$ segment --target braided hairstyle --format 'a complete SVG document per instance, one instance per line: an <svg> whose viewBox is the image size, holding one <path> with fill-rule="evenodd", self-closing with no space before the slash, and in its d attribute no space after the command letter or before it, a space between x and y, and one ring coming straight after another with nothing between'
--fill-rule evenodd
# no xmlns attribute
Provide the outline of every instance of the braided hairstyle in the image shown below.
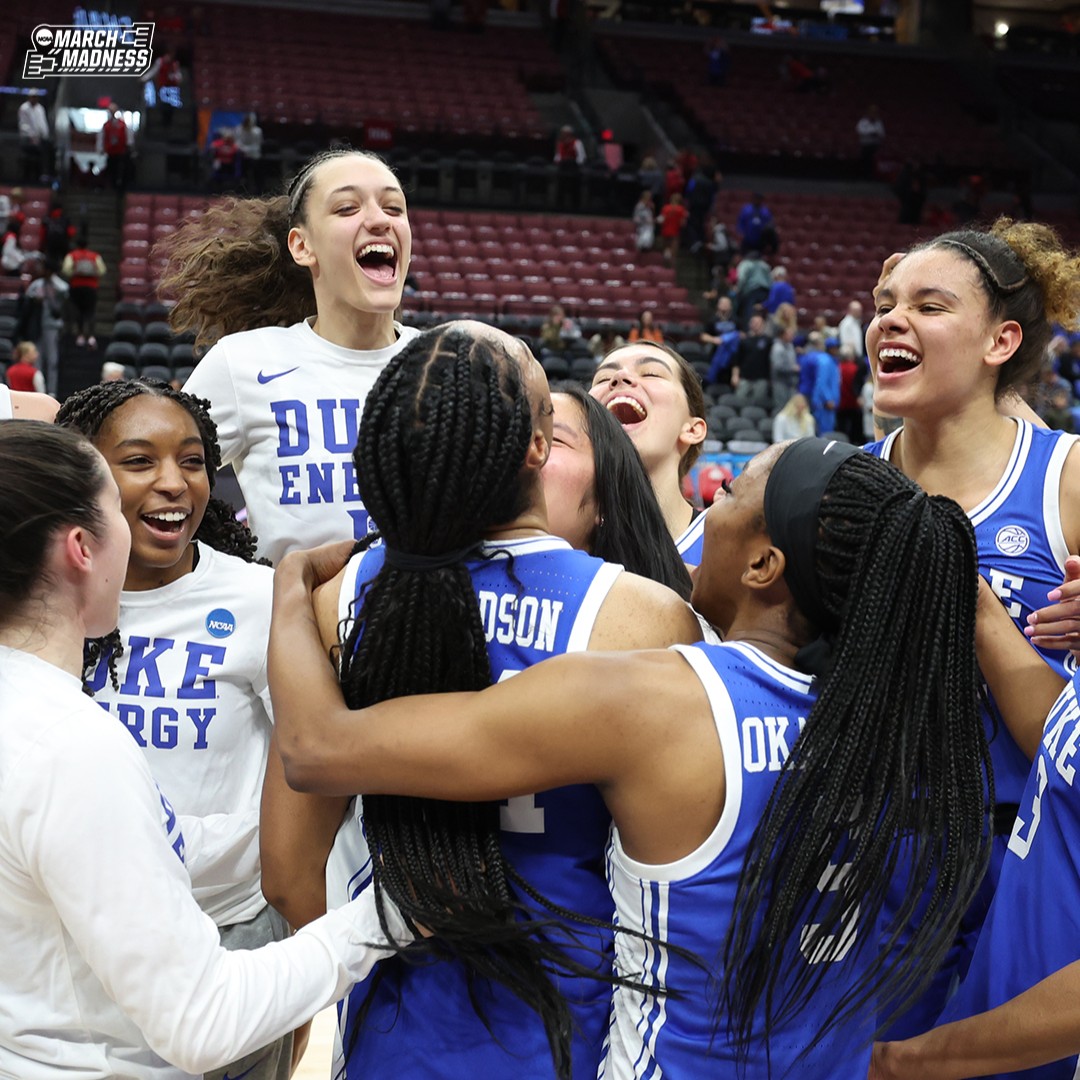
<svg viewBox="0 0 1080 1080"><path fill-rule="evenodd" d="M1016 222L1001 216L988 231L969 229L947 233L916 247L914 251L943 248L957 253L976 266L980 285L994 320L1018 322L1022 330L1022 340L1015 353L998 368L997 397L1029 384L1044 363L1052 332L1052 322L1074 330L1080 320L1080 252L1066 250L1056 232L1044 223Z"/></svg>
<svg viewBox="0 0 1080 1080"><path fill-rule="evenodd" d="M360 494L386 545L397 554L430 557L458 553L449 566L412 570L388 559L357 602L356 618L342 648L341 681L347 705L355 709L404 695L481 689L491 684L492 674L478 602L465 557L494 526L514 520L527 506L530 494L522 482L522 467L535 427L519 365L492 340L450 326L430 330L413 339L384 369L367 399L354 456ZM377 903L389 894L408 921L434 931L421 948L465 963L470 975L502 983L535 1010L544 1022L558 1075L569 1075L570 1016L547 971L598 974L566 957L550 936L537 936L536 929L554 930L550 921L535 920L511 891L511 880L540 902L505 861L500 849L498 805L364 795L364 825L371 848Z"/></svg>
<svg viewBox="0 0 1080 1080"><path fill-rule="evenodd" d="M819 1036L871 1004L887 1017L882 1028L906 1007L938 969L983 875L989 856L985 803L987 785L993 802L992 771L979 706L979 682L974 645L978 568L972 526L960 506L944 496L928 496L894 467L870 455L857 454L840 464L821 500L816 560L818 591L830 625L811 628L834 643L820 693L779 777L747 852L724 950L719 1014L745 1054L763 1010L766 1029L794 1016L811 998L842 949L867 946L854 935L875 935L889 885L902 881L903 898L865 968L822 1023ZM911 928L911 938L898 946L902 931Z"/></svg>
<svg viewBox="0 0 1080 1080"><path fill-rule="evenodd" d="M189 220L154 246L154 259L165 261L158 288L160 298L177 301L170 312L170 323L176 333L193 332L199 345L207 347L224 335L262 327L292 325L316 313L316 298L310 270L295 263L287 245L290 229L306 221L307 201L319 167L327 161L353 156L387 164L378 155L346 147L324 150L309 159L290 182L285 194L264 198L227 197L212 203L198 220Z"/></svg>
<svg viewBox="0 0 1080 1080"><path fill-rule="evenodd" d="M175 402L194 419L202 441L209 486L213 490L221 460L216 426L209 413L209 401L173 388L166 382L152 378L140 378L135 380L103 382L80 390L68 397L57 413L55 424L77 431L94 443L108 418L114 410L136 397L144 395L163 398ZM256 561L257 539L245 524L236 519L235 510L223 500L211 496L194 538L221 552L239 557L248 562ZM108 655L111 680L117 686L116 661L123 651L118 630L104 638L88 641L86 648L84 673L93 672L102 655Z"/></svg>
<svg viewBox="0 0 1080 1080"><path fill-rule="evenodd" d="M610 562L621 564L629 571L668 586L685 600L689 600L692 587L690 576L667 527L646 470L634 445L614 416L576 382L568 381L553 386L552 391L570 396L582 413L592 449L594 468L593 494L599 519L588 544L589 553Z"/></svg>

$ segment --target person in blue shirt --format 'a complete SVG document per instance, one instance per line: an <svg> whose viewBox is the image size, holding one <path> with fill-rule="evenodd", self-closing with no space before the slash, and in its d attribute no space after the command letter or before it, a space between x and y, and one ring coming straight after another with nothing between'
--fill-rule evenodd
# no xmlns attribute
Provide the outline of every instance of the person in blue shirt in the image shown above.
<svg viewBox="0 0 1080 1080"><path fill-rule="evenodd" d="M814 377L810 397L811 407L815 420L818 435L825 435L835 430L836 411L839 404L841 387L841 373L836 353L838 346L838 339L830 338L825 341L825 349L817 351L813 364Z"/></svg>
<svg viewBox="0 0 1080 1080"><path fill-rule="evenodd" d="M737 228L740 235L740 251L744 254L754 251L769 253L776 250L776 237L771 210L764 204L762 194L754 193L750 201L741 208L737 221Z"/></svg>
<svg viewBox="0 0 1080 1080"><path fill-rule="evenodd" d="M794 289L788 280L787 268L783 266L777 266L772 269L772 284L763 306L770 315L774 313L782 303L795 304L796 297Z"/></svg>
<svg viewBox="0 0 1080 1080"><path fill-rule="evenodd" d="M453 799L500 798L570 784L596 784L616 824L607 855L609 885L617 909L616 965L642 985L616 988L600 1077L736 1075L795 1075L812 1080L863 1080L880 996L900 1001L934 970L988 857L981 800L988 754L978 712L974 640L976 561L971 525L952 500L928 497L898 472L852 446L807 438L758 455L707 513L704 558L695 581L693 601L724 634L724 645L547 660L481 693L408 697L353 712L346 706L312 619L311 587L338 569L344 548L290 555L277 570L270 676L286 776L298 788L336 792L399 792ZM914 905L934 878L939 900L900 957L889 957L875 932L884 894L893 881L896 835L913 836L907 898Z"/></svg>

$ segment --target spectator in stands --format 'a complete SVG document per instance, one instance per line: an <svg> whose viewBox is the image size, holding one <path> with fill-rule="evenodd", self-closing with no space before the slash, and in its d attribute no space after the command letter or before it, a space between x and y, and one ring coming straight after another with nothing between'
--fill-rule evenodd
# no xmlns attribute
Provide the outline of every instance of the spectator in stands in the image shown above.
<svg viewBox="0 0 1080 1080"><path fill-rule="evenodd" d="M22 187L13 187L9 196L2 196L6 201L6 206L2 208L4 220L0 228L4 235L13 230L17 238L26 222L26 214L21 205L24 194Z"/></svg>
<svg viewBox="0 0 1080 1080"><path fill-rule="evenodd" d="M740 211L737 222L737 229L740 240L740 250L744 255L752 251L770 253L775 253L778 249L778 240L771 210L764 204L762 195L755 193L749 203L745 204Z"/></svg>
<svg viewBox="0 0 1080 1080"><path fill-rule="evenodd" d="M78 235L75 248L65 256L61 269L62 276L69 282L71 303L76 310L76 345L80 347L88 344L91 349L98 347L94 332L94 322L100 282L106 271L106 266L101 255L88 244L85 226Z"/></svg>
<svg viewBox="0 0 1080 1080"><path fill-rule="evenodd" d="M874 441L880 437L880 433L875 430L874 409L874 385L872 377L866 377L859 394L859 402L862 414L862 439L867 442Z"/></svg>
<svg viewBox="0 0 1080 1080"><path fill-rule="evenodd" d="M624 161L624 154L623 145L615 140L613 131L609 129L602 129L600 136L600 156L611 173L615 174L621 169Z"/></svg>
<svg viewBox="0 0 1080 1080"><path fill-rule="evenodd" d="M862 321L863 309L860 301L852 301L849 305L846 314L839 324L837 333L841 346L850 348L857 359L865 357L865 332Z"/></svg>
<svg viewBox="0 0 1080 1080"><path fill-rule="evenodd" d="M682 194L686 181L681 168L677 160L673 160L669 165L664 175L664 190L665 202L669 201L674 194Z"/></svg>
<svg viewBox="0 0 1080 1080"><path fill-rule="evenodd" d="M710 41L706 49L707 61L707 74L709 85L716 87L722 87L726 84L726 80L730 67L730 54L725 40L721 37L717 36Z"/></svg>
<svg viewBox="0 0 1080 1080"><path fill-rule="evenodd" d="M781 303L773 313L766 318L766 332L771 337L775 338L784 332L790 330L794 339L798 331L798 314L795 305L791 303Z"/></svg>
<svg viewBox="0 0 1080 1080"><path fill-rule="evenodd" d="M133 142L132 134L118 105L111 103L109 109L109 115L98 136L98 150L106 156L105 173L107 182L120 196L125 192L130 176Z"/></svg>
<svg viewBox="0 0 1080 1080"><path fill-rule="evenodd" d="M816 379L819 356L823 353L825 338L816 328L808 334L805 350L799 356L799 377L797 390L806 397L808 401L812 400L813 392Z"/></svg>
<svg viewBox="0 0 1080 1080"><path fill-rule="evenodd" d="M557 138L554 153L554 162L559 165L570 164L580 166L584 164L586 159L586 151L583 143L576 135L572 127L565 124L561 129Z"/></svg>
<svg viewBox="0 0 1080 1080"><path fill-rule="evenodd" d="M664 261L670 264L674 264L679 248L680 236L688 215L683 203L682 196L678 191L671 195L670 200L662 209L658 218L663 246Z"/></svg>
<svg viewBox="0 0 1080 1080"><path fill-rule="evenodd" d="M240 154L233 131L221 131L211 143L211 169L210 184L213 189L220 190L233 185L240 172Z"/></svg>
<svg viewBox="0 0 1080 1080"><path fill-rule="evenodd" d="M924 170L920 164L910 159L905 162L897 179L894 190L899 200L899 215L898 220L900 224L917 225L921 223L923 210L927 195L927 184Z"/></svg>
<svg viewBox="0 0 1080 1080"><path fill-rule="evenodd" d="M885 128L877 106L871 103L856 124L856 132L860 148L860 157L864 175L872 179L876 174L876 162L878 152L885 139Z"/></svg>
<svg viewBox="0 0 1080 1080"><path fill-rule="evenodd" d="M772 341L765 332L764 317L755 313L749 320L746 335L740 343L732 367L731 384L739 399L761 403L769 399L771 378L771 355Z"/></svg>
<svg viewBox="0 0 1080 1080"><path fill-rule="evenodd" d="M257 121L255 112L249 112L236 133L236 143L240 156L241 172L246 185L253 191L257 193L261 191L262 184L261 167L263 132Z"/></svg>
<svg viewBox="0 0 1080 1080"><path fill-rule="evenodd" d="M126 373L124 365L114 362L107 361L102 365L101 378L101 382L126 381Z"/></svg>
<svg viewBox="0 0 1080 1080"><path fill-rule="evenodd" d="M654 199L654 203L664 194L665 180L665 175L654 157L650 155L643 158L637 175L640 186L652 192Z"/></svg>
<svg viewBox="0 0 1080 1080"><path fill-rule="evenodd" d="M747 327L755 307L763 304L769 295L772 284L772 276L769 266L756 250L752 250L738 263L735 289L736 299L736 319L741 328Z"/></svg>
<svg viewBox="0 0 1080 1080"><path fill-rule="evenodd" d="M25 266L38 257L38 253L34 251L27 251L20 247L18 231L10 221L9 226L4 235L0 252L0 265L7 276L17 276L22 273Z"/></svg>
<svg viewBox="0 0 1080 1080"><path fill-rule="evenodd" d="M59 340L64 324L64 307L69 291L69 286L59 274L56 264L46 263L45 272L28 286L25 295L27 300L36 305L39 319L37 333L33 338L43 359L47 392L56 397L58 391L59 375Z"/></svg>
<svg viewBox="0 0 1080 1080"><path fill-rule="evenodd" d="M72 247L77 232L66 213L62 202L55 197L51 201L46 215L41 224L41 237L39 246L45 260L60 265Z"/></svg>
<svg viewBox="0 0 1080 1080"><path fill-rule="evenodd" d="M777 266L771 271L772 283L763 305L765 309L770 315L776 312L781 304L795 305L795 292L788 280L788 273L785 266Z"/></svg>
<svg viewBox="0 0 1080 1080"><path fill-rule="evenodd" d="M653 247L655 238L656 215L652 190L645 189L641 194L633 212L632 219L635 231L635 242L638 252L650 251Z"/></svg>
<svg viewBox="0 0 1080 1080"><path fill-rule="evenodd" d="M598 361L607 353L626 344L625 340L612 326L607 326L599 330L589 339L588 348L593 357Z"/></svg>
<svg viewBox="0 0 1080 1080"><path fill-rule="evenodd" d="M727 225L716 216L711 216L708 223L708 242L706 246L706 256L710 271L711 281L711 288L716 289L721 281L725 277L734 255L734 249L727 231Z"/></svg>
<svg viewBox="0 0 1080 1080"><path fill-rule="evenodd" d="M640 313L639 320L630 330L628 340L631 344L641 341L662 344L664 339L662 329L659 325L655 323L652 309L646 308Z"/></svg>
<svg viewBox="0 0 1080 1080"><path fill-rule="evenodd" d="M772 401L774 407L782 406L798 392L800 365L794 344L795 328L785 328L773 339L770 351L770 361Z"/></svg>
<svg viewBox="0 0 1080 1080"><path fill-rule="evenodd" d="M684 198L687 211L686 235L687 247L695 255L701 251L705 243L708 218L713 207L718 189L718 185L710 169L703 163L699 163L687 182L684 192Z"/></svg>
<svg viewBox="0 0 1080 1080"><path fill-rule="evenodd" d="M1053 408L1053 400L1058 393L1064 392L1066 396L1066 407L1072 404L1073 389L1069 382L1060 376L1052 363L1047 361L1042 367L1033 388L1033 407L1036 413L1049 423L1046 413Z"/></svg>
<svg viewBox="0 0 1080 1080"><path fill-rule="evenodd" d="M830 87L830 81L827 69L820 65L815 68L810 63L806 55L798 57L790 56L785 58L784 67L781 73L786 72L786 81L789 88L797 92L805 92L814 91L822 93L827 92Z"/></svg>
<svg viewBox="0 0 1080 1080"><path fill-rule="evenodd" d="M836 430L836 414L840 399L841 385L841 374L838 360L839 342L837 338L831 337L825 341L825 350L818 352L815 368L813 389L810 398L811 406L817 428L817 435L826 435Z"/></svg>
<svg viewBox="0 0 1080 1080"><path fill-rule="evenodd" d="M846 435L851 443L859 443L862 430L862 413L859 396L862 384L868 370L867 365L857 357L850 346L841 345L838 354L838 363L840 375L840 388L839 405L836 415L836 429Z"/></svg>
<svg viewBox="0 0 1080 1080"><path fill-rule="evenodd" d="M1042 418L1050 429L1071 433L1075 433L1075 421L1072 406L1072 400L1070 392L1063 387L1058 387L1051 395L1049 403L1042 413Z"/></svg>
<svg viewBox="0 0 1080 1080"><path fill-rule="evenodd" d="M51 151L49 122L45 108L39 96L28 93L18 109L17 116L18 132L24 181L30 183L46 181L51 175Z"/></svg>
<svg viewBox="0 0 1080 1080"><path fill-rule="evenodd" d="M16 391L44 393L46 389L45 379L38 367L39 352L35 344L29 341L20 341L12 351L12 361L7 370L6 377L9 388Z"/></svg>
<svg viewBox="0 0 1080 1080"><path fill-rule="evenodd" d="M740 341L740 335L734 319L733 301L725 294L717 299L714 317L706 329L700 334L699 339L702 343L715 346L706 380L707 384L722 383L730 383L730 366Z"/></svg>
<svg viewBox="0 0 1080 1080"><path fill-rule="evenodd" d="M774 443L807 437L813 437L815 433L815 422L805 395L795 393L774 417L772 438Z"/></svg>
<svg viewBox="0 0 1080 1080"><path fill-rule="evenodd" d="M832 337L838 337L838 332L837 328L830 326L825 314L817 314L813 320L813 329L820 334L823 342Z"/></svg>
<svg viewBox="0 0 1080 1080"><path fill-rule="evenodd" d="M583 335L577 323L567 315L561 304L553 304L548 316L540 328L540 336L543 349L555 352L564 352L572 342L579 341Z"/></svg>

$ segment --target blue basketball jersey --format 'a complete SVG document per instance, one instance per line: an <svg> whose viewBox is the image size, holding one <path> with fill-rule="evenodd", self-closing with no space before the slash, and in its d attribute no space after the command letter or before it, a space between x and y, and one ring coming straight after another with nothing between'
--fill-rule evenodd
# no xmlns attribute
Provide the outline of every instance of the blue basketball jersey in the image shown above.
<svg viewBox="0 0 1080 1080"><path fill-rule="evenodd" d="M479 981L469 982L462 966L445 960L418 966L393 959L380 964L384 974L362 1024L356 1014L368 991L361 986L349 996L342 1039L347 1056L346 1073L350 1080L483 1077L550 1078L555 1074L547 1038L538 1015L503 987ZM482 556L469 562L488 646L493 681L500 681L548 657L586 649L598 613L621 568L573 549L563 540L549 537L483 545ZM570 923L583 948L569 951L606 979L611 969L611 900L604 877L603 859L611 818L595 787L577 785L508 800L501 810L501 849L516 871L550 901L605 923L603 930ZM573 1013L573 1076L594 1076L606 1028L611 996L607 981L563 978L556 980ZM342 596L357 597L383 564L383 548L373 547L350 563ZM352 875L352 892L371 878L363 849L350 871L335 871L341 881ZM544 919L551 914L524 896L518 899ZM475 1011L470 998L478 1000L490 1029ZM342 827L356 827L355 816Z"/></svg>
<svg viewBox="0 0 1080 1080"><path fill-rule="evenodd" d="M998 887L966 978L941 1017L942 1024L971 1016L997 1007L1080 958L1080 791L1075 790L1080 742L1080 676L1074 675L1047 717L1043 738L1021 801L1020 810L1009 841ZM1038 1068L1000 1075L1028 1080L1073 1080L1078 1073L1078 1058L1075 1054L1056 1063Z"/></svg>
<svg viewBox="0 0 1080 1080"><path fill-rule="evenodd" d="M1060 523L1061 475L1066 457L1077 437L1039 428L1016 418L1017 431L1009 461L993 491L968 514L975 533L980 573L985 576L1019 628L1025 627L1028 614L1046 605L1048 592L1062 583L1068 550ZM990 867L979 894L966 914L955 947L923 998L889 1028L885 1036L894 1039L912 1036L930 1028L968 966L996 887L1006 849L1006 836L995 836ZM995 794L998 804L1019 805L1032 766L1001 722L983 711L994 774ZM1040 655L1056 670L1067 677L1076 666L1068 651L1039 649ZM868 451L889 461L898 431L866 447Z"/></svg>
<svg viewBox="0 0 1080 1080"><path fill-rule="evenodd" d="M1047 593L1062 583L1068 550L1060 522L1061 476L1066 457L1079 437L1035 427L1026 420L1016 419L1017 431L1009 461L994 490L969 514L976 536L980 573L985 576L1021 631L1027 624L1027 615L1047 605ZM997 801L1003 803L1019 803L1031 765L1001 724L989 729ZM1066 650L1038 650L1049 665L1067 678L1076 670L1076 662ZM898 431L865 448L889 461Z"/></svg>
<svg viewBox="0 0 1080 1080"><path fill-rule="evenodd" d="M691 951L719 975L722 947L734 907L737 884L751 840L784 763L817 697L813 678L783 666L747 644L674 646L692 667L708 694L724 756L726 806L712 834L697 850L672 864L661 866L638 864L623 851L617 830L613 830L606 863L618 924ZM723 1024L714 1024L718 980L668 948L616 933L618 969L653 987L678 990L679 999L615 988L609 1037L598 1077L602 1080L694 1080L704 1077L795 1078L811 1080L866 1080L873 1022L846 1024L818 1040L818 1030L841 996L863 972L860 927L853 923L840 937L829 961L816 954L830 968L811 1002L795 1017L772 1027L766 1047L764 1015L759 1015L745 1071L736 1070L735 1053ZM816 961L800 950L801 940L789 943L800 964Z"/></svg>
<svg viewBox="0 0 1080 1080"><path fill-rule="evenodd" d="M701 564L704 535L705 521L706 516L704 512L697 512L687 529L676 539L676 547L684 562L691 566L697 566Z"/></svg>

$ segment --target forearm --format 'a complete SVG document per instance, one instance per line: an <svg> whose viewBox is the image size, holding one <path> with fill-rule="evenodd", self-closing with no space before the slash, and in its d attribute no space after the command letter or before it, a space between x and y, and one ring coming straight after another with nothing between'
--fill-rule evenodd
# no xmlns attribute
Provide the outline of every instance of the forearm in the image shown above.
<svg viewBox="0 0 1080 1080"><path fill-rule="evenodd" d="M1034 1068L1080 1052L1080 962L1072 963L996 1009L936 1028L917 1038L879 1047L877 1054L883 1077L917 1080L956 1080Z"/></svg>

